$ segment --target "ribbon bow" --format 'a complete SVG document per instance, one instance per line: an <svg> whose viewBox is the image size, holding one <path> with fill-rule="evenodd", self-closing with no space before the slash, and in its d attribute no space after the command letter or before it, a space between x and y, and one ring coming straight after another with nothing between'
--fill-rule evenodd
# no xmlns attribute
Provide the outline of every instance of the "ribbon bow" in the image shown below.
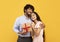
<svg viewBox="0 0 60 42"><path fill-rule="evenodd" d="M28 32L28 28L30 28L30 26L27 26L25 22L25 27L23 29L27 31L25 32Z"/></svg>

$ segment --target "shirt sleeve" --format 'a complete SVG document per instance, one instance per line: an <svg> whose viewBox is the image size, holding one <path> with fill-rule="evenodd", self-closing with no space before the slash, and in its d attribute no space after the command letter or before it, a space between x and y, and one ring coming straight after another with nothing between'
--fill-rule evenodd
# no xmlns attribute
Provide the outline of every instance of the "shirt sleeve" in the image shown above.
<svg viewBox="0 0 60 42"><path fill-rule="evenodd" d="M15 21L13 28L14 32L18 33L19 31L19 25L20 27L19 23L19 19L18 17Z"/></svg>

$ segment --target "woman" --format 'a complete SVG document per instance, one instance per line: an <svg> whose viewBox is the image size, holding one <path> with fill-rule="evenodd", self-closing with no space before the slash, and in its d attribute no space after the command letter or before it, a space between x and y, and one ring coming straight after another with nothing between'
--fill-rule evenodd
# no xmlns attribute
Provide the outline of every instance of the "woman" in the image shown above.
<svg viewBox="0 0 60 42"><path fill-rule="evenodd" d="M32 24L32 28L34 32L32 33L33 35L33 42L43 42L43 30L45 26L42 22L39 16L36 12L33 12L31 15Z"/></svg>

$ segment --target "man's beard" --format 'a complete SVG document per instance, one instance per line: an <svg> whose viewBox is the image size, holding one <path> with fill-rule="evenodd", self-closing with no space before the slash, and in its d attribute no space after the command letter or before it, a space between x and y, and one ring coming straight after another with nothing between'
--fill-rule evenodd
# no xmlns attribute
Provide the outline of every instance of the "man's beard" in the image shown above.
<svg viewBox="0 0 60 42"><path fill-rule="evenodd" d="M27 14L29 13L25 14L29 17L31 17L31 14Z"/></svg>

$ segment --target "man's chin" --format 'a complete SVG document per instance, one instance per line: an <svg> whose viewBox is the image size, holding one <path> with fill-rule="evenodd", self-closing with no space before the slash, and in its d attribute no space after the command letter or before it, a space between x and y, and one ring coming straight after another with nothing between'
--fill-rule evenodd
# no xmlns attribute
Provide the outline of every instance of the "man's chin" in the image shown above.
<svg viewBox="0 0 60 42"><path fill-rule="evenodd" d="M26 14L30 17L32 15L30 14Z"/></svg>
<svg viewBox="0 0 60 42"><path fill-rule="evenodd" d="M31 13L26 13L29 15L31 15Z"/></svg>

